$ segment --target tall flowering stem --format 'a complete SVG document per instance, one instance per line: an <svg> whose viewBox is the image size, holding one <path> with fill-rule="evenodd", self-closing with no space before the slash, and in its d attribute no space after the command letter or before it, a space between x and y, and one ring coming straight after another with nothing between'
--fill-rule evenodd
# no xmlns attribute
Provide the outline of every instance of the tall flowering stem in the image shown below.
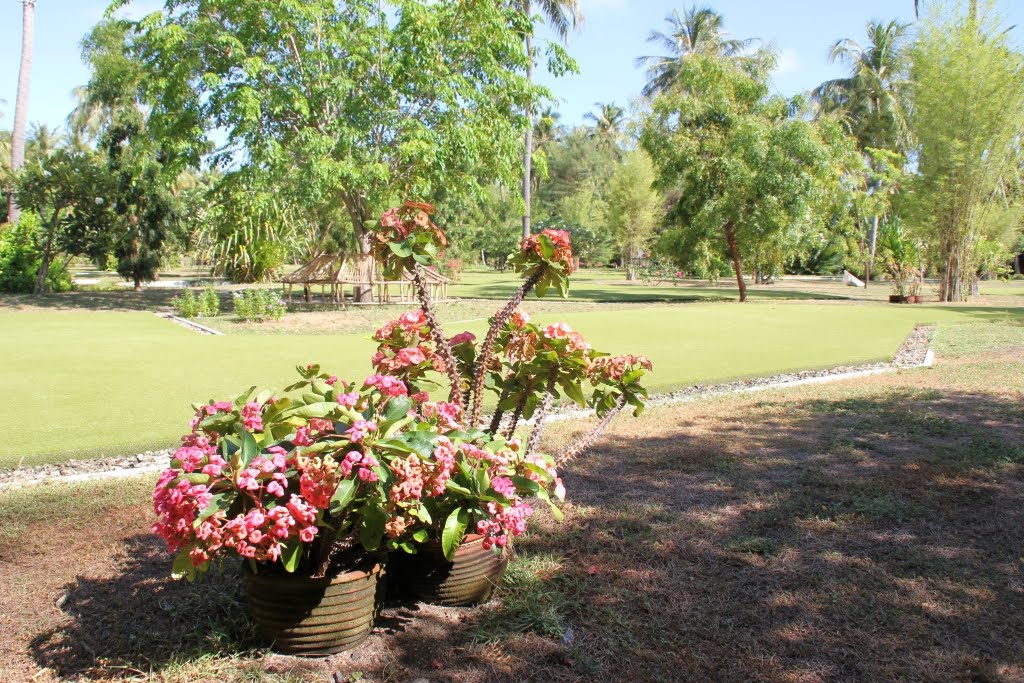
<svg viewBox="0 0 1024 683"><path fill-rule="evenodd" d="M527 278L506 304L494 317L493 321L481 346L474 369L474 383L472 389L472 407L469 423L474 426L479 424L481 419L486 371L494 352L494 348L499 334L530 290L534 288L545 274L543 269L537 269L531 276ZM521 413L521 409L516 412Z"/></svg>
<svg viewBox="0 0 1024 683"><path fill-rule="evenodd" d="M591 432L577 440L575 443L563 450L556 460L556 466L561 467L566 463L585 451L593 445L593 444L607 428L616 415L620 412L625 404L625 400L620 398L613 409L608 410L600 421Z"/></svg>
<svg viewBox="0 0 1024 683"><path fill-rule="evenodd" d="M451 384L449 397L449 401L458 405L460 409L464 407L462 385L462 380L457 363L450 344L442 329L433 309L431 297L422 277L420 264L415 264L412 269L413 281L423 312L430 327L432 338L435 344L438 355L440 355L446 366L445 370Z"/></svg>
<svg viewBox="0 0 1024 683"><path fill-rule="evenodd" d="M527 443L527 453L535 452L538 449L544 426L544 422L553 400L554 379L552 379L546 392L540 409L534 417L534 425Z"/></svg>

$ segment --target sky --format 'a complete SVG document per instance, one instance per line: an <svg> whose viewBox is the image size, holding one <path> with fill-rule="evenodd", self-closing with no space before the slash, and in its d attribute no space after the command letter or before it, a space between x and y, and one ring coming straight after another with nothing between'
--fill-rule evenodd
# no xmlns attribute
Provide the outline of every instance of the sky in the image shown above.
<svg viewBox="0 0 1024 683"><path fill-rule="evenodd" d="M827 54L832 43L841 38L862 39L866 22L873 18L912 21L914 0L704 0L724 17L727 30L735 38L755 37L772 44L779 53L779 66L774 75L775 88L785 96L805 91L826 80L843 75L842 66L828 63ZM612 102L624 106L637 96L645 81L643 71L635 65L635 57L659 52L644 41L652 29L665 29L664 19L674 8L682 11L689 3L666 0L581 0L585 17L583 28L569 37L568 51L580 65L581 73L554 79L546 74L538 78L556 94L555 109L562 114L561 123L572 126L583 122L584 113L594 110L594 102ZM33 74L28 116L30 123L41 122L52 128L62 125L73 105L72 89L88 82L88 73L80 58L80 40L102 16L107 3L100 0L37 0ZM10 128L13 117L21 43L22 0L0 0L0 128ZM1013 33L1024 31L1024 0L1002 0L1001 9L1010 24L1022 26ZM136 18L163 5L158 0L134 0L124 12Z"/></svg>

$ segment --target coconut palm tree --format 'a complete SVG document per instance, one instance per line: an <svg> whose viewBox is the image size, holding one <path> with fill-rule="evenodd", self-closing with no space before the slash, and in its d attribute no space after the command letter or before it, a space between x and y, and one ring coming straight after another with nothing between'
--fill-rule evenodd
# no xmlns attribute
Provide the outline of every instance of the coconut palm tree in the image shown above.
<svg viewBox="0 0 1024 683"><path fill-rule="evenodd" d="M891 150L902 153L909 144L910 133L906 115L908 80L908 60L909 24L894 21L884 22L873 20L866 25L867 43L864 47L853 39L843 39L836 42L830 50L830 60L848 66L848 76L824 82L811 93L823 112L838 116L845 124L872 166L872 177L880 179L884 175L874 164L869 150ZM874 258L879 218L877 214L872 216L867 228L868 256L864 283L867 287ZM866 189L868 195L886 191L878 181L871 181Z"/></svg>
<svg viewBox="0 0 1024 683"><path fill-rule="evenodd" d="M513 6L527 17L532 19L534 10L538 11L555 34L564 41L567 37L570 28L576 28L584 21L579 0L512 0ZM524 151L524 171L522 181L522 191L525 208L522 226L522 233L524 238L529 236L531 231L531 222L532 156L534 151L533 138L533 112L528 107L527 114L528 124L526 128ZM532 83L534 71L534 50L532 30L526 32L524 39L525 49L528 57L527 76Z"/></svg>
<svg viewBox="0 0 1024 683"><path fill-rule="evenodd" d="M668 54L637 57L637 65L645 68L649 81L642 91L643 96L651 97L666 90L676 82L682 60L693 54L703 54L728 57L740 56L755 40L730 39L724 29L724 18L710 7L694 5L680 14L676 9L664 19L669 28L665 32L652 30L646 41L661 46Z"/></svg>
<svg viewBox="0 0 1024 683"><path fill-rule="evenodd" d="M627 119L626 110L612 103L595 102L597 113L589 112L584 115L584 119L594 124L591 136L603 145L616 147L624 134L624 129Z"/></svg>
<svg viewBox="0 0 1024 683"><path fill-rule="evenodd" d="M901 149L907 141L908 129L905 112L908 60L909 25L895 21L884 22L872 20L866 26L867 42L865 46L850 38L837 41L832 47L829 54L830 61L840 63L848 67L848 76L827 81L815 88L812 94L824 112L838 114L844 121L863 149L869 147L889 149Z"/></svg>
<svg viewBox="0 0 1024 683"><path fill-rule="evenodd" d="M27 120L27 110L30 88L34 26L35 0L23 0L23 17L22 48L11 143L11 174L15 173L24 164L25 152L25 135ZM20 214L13 191L8 196L8 222L12 224L17 223Z"/></svg>

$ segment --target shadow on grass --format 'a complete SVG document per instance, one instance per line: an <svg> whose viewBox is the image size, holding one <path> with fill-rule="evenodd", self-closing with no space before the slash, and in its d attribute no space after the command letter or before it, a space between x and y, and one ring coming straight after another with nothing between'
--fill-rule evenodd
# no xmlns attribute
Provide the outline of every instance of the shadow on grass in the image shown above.
<svg viewBox="0 0 1024 683"><path fill-rule="evenodd" d="M247 616L240 576L235 571L211 572L205 580L193 584L169 579L169 560L164 541L152 535L136 535L125 540L120 572L113 577L93 578L79 576L67 586L62 609L71 619L70 624L38 634L31 642L31 654L39 666L49 668L64 678L101 673L105 676L126 677L163 668L173 662L184 662L211 652L228 653L241 652L260 644Z"/></svg>
<svg viewBox="0 0 1024 683"><path fill-rule="evenodd" d="M601 287L586 283L572 286L569 297L574 300L607 303L649 303L739 301L737 289L725 287L720 289L688 286L674 287L668 284L662 287L612 286ZM827 300L844 301L850 298L828 294L762 287L748 287L748 299L753 300ZM452 295L470 298L502 299L510 296L515 288L507 284L497 283L485 285L476 284L463 287L453 286ZM547 298L556 299L558 294L552 293Z"/></svg>
<svg viewBox="0 0 1024 683"><path fill-rule="evenodd" d="M674 425L666 438L638 436L607 441L568 473L566 484L573 502L564 524L549 523L520 546L525 562L553 563L557 568L536 572L533 599L506 593L505 612L492 619L483 637L513 643L518 636L501 624L525 622L533 632L562 628L573 668L564 672L604 680L683 681L1020 681L1024 675L1024 590L1020 579L1024 538L1024 408L987 394L907 391L855 399L756 404L750 413ZM534 681L526 667L517 675Z"/></svg>
<svg viewBox="0 0 1024 683"><path fill-rule="evenodd" d="M126 291L99 291L81 290L58 294L50 294L39 297L24 295L0 295L0 309L11 309L15 310L32 309L115 311L156 311L170 308L172 299L179 295L182 290L174 289L149 289L142 292Z"/></svg>

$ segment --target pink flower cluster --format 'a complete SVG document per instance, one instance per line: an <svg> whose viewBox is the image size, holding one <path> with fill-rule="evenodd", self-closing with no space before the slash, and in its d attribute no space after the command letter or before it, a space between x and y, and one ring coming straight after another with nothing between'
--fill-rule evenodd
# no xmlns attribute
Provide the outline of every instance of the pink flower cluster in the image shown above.
<svg viewBox="0 0 1024 683"><path fill-rule="evenodd" d="M393 376L376 374L367 378L364 383L364 387L375 387L384 395L388 397L408 396L408 389L405 383L400 379Z"/></svg>
<svg viewBox="0 0 1024 683"><path fill-rule="evenodd" d="M523 252L533 254L545 259L541 244L542 239L548 240L554 248L554 253L550 260L562 265L568 275L574 271L575 264L571 244L571 239L568 231L549 229L528 237L522 241L521 248Z"/></svg>
<svg viewBox="0 0 1024 683"><path fill-rule="evenodd" d="M421 413L424 418L428 420L437 420L438 425L446 431L459 430L463 428L462 421L463 413L462 409L458 404L447 402L424 402L421 406Z"/></svg>
<svg viewBox="0 0 1024 683"><path fill-rule="evenodd" d="M379 463L372 455L356 450L347 453L343 459L340 466L344 477L348 478L351 474L354 468L358 467L357 476L361 481L373 483L378 481L379 478L376 472L371 468L379 467Z"/></svg>
<svg viewBox="0 0 1024 683"><path fill-rule="evenodd" d="M504 506L498 503L492 502L487 503L488 519L478 521L476 527L477 532L485 537L482 542L484 549L490 549L494 547L504 548L508 541L508 536L523 536L526 532L527 520L533 513L532 507L525 502L519 501L510 506Z"/></svg>
<svg viewBox="0 0 1024 683"><path fill-rule="evenodd" d="M299 496L293 495L286 505L278 505L268 509L258 506L227 521L221 511L201 523L195 531L195 537L200 543L190 553L193 565L197 567L208 561L215 553L223 548L229 548L242 557L262 561L275 561L279 559L285 542L296 536L304 543L311 542L319 532L316 524L317 510Z"/></svg>
<svg viewBox="0 0 1024 683"><path fill-rule="evenodd" d="M605 380L620 381L625 374L639 368L649 371L652 371L652 364L645 356L628 354L612 357L602 357L593 360L590 370L591 378L598 381Z"/></svg>

